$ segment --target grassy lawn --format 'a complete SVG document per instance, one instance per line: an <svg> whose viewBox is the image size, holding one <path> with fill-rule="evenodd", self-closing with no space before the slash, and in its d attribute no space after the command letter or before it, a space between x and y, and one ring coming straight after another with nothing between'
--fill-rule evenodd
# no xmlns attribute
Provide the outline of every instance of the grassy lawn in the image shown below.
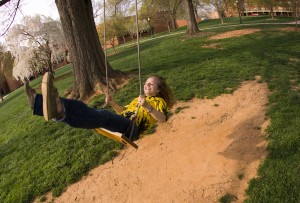
<svg viewBox="0 0 300 203"><path fill-rule="evenodd" d="M213 98L223 93L232 93L244 80L252 80L257 75L261 75L263 80L267 82L272 92L268 106L267 116L272 120L267 133L269 156L259 168L259 177L252 180L247 190L248 202L300 202L300 91L299 87L300 79L300 33L279 31L278 29L287 25L263 24L254 25L254 23L276 22L276 20L269 20L265 17L243 18L244 25L238 25L239 20L235 18L225 20L226 25L220 25L218 20L208 20L199 24L200 29L210 34L202 37L188 38L179 29L177 34L141 42L142 79L146 78L148 74L155 73L166 77L175 95L176 99L186 101L194 97L202 98L206 97ZM33 116L27 105L23 87L6 97L4 102L0 104L0 202L32 202L34 198L50 191L59 196L68 185L78 180L91 169L109 160L117 154L122 145L99 135L91 130L85 130L75 129L59 123L45 122L42 117ZM131 46L119 46L118 53L109 57L109 61L114 68L124 71L137 70L137 61L136 48ZM139 94L138 77L130 81L128 85L116 92L116 100L123 105ZM209 36L221 32L245 28L259 28L263 31L254 34L219 40L208 40ZM56 84L62 96L72 84L71 66L67 66L56 71ZM100 95L91 102L91 106L101 105L104 97ZM39 91L40 77L30 84ZM206 45L218 43L216 48L202 48ZM285 22L291 18L277 19L277 22Z"/></svg>

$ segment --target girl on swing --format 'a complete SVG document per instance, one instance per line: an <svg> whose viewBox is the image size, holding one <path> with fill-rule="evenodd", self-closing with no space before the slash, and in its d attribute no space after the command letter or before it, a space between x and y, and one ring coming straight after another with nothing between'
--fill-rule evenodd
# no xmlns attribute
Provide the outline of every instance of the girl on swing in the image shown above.
<svg viewBox="0 0 300 203"><path fill-rule="evenodd" d="M139 139L139 135L155 124L155 122L165 122L167 119L167 110L173 106L174 102L174 97L169 87L166 82L162 77L154 75L149 77L144 84L144 92L145 96L141 95L133 100L127 106L121 106L115 102L112 96L108 95L106 97L106 103L111 105L117 114L112 113L106 110L98 109L94 109L89 107L81 101L58 97L58 92L53 83L53 77L52 73L48 72L43 76L42 85L42 94L36 94L35 90L30 87L28 82L25 82L25 89L28 102L33 111L34 115L44 116L45 120L53 120L63 122L73 127L78 128L92 129L99 128L104 128L108 130L121 133L133 141ZM133 124L131 121L132 117L138 108L139 104L140 106ZM130 137L131 125L135 125L131 136Z"/></svg>

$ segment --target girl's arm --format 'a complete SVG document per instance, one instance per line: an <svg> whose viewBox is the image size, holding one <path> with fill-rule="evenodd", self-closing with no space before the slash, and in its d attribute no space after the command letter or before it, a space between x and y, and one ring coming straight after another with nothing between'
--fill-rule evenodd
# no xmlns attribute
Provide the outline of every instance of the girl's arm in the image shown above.
<svg viewBox="0 0 300 203"><path fill-rule="evenodd" d="M144 107L142 108L145 108L147 112L151 114L157 121L162 123L166 121L166 115L162 112L157 110L147 102L145 97L140 95L138 100L140 105Z"/></svg>
<svg viewBox="0 0 300 203"><path fill-rule="evenodd" d="M122 106L121 106L115 102L115 101L111 95L107 95L106 98L106 103L111 105L113 108L117 113L121 113L125 108Z"/></svg>

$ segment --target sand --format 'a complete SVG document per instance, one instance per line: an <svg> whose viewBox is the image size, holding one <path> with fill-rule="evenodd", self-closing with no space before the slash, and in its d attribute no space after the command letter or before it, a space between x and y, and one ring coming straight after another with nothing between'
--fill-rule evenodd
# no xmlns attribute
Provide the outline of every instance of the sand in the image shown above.
<svg viewBox="0 0 300 203"><path fill-rule="evenodd" d="M70 186L60 197L53 199L49 193L46 200L61 203L79 202L83 203L96 202L112 203L169 202L193 202L202 203L217 202L223 195L230 194L236 196L236 202L243 202L246 197L245 193L249 180L256 176L258 166L267 155L266 149L265 130L269 122L265 115L269 92L266 83L259 83L258 80L245 82L232 94L225 94L212 99L194 99L188 102L178 102L173 110L179 107L188 107L175 114L165 123L159 124L155 133L144 137L136 142L139 146L138 150L128 147L120 151L119 155L113 160L90 171L89 174L76 183Z"/></svg>

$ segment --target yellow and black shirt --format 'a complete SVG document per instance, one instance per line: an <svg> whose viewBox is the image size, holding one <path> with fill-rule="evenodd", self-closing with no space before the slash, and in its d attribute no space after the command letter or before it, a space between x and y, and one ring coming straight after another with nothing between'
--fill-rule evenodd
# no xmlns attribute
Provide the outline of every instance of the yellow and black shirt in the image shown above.
<svg viewBox="0 0 300 203"><path fill-rule="evenodd" d="M137 116L135 122L138 128L139 128L139 132L142 133L156 123L156 121L153 117L146 109L141 106L137 114ZM159 97L152 96L148 96L147 95L146 100L154 109L163 113L167 116L167 104L163 98ZM135 113L138 107L138 98L135 98L131 103L125 106L125 110L119 114L123 116L129 118Z"/></svg>

